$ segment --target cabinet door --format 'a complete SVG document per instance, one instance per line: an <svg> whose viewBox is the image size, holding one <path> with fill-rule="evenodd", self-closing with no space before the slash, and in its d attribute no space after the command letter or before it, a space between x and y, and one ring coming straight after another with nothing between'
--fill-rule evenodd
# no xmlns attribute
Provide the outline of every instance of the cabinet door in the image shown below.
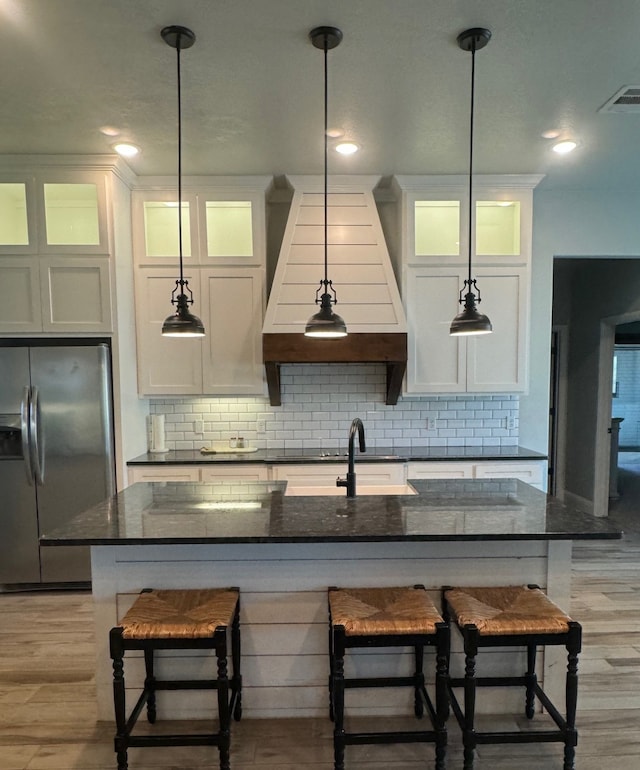
<svg viewBox="0 0 640 770"><path fill-rule="evenodd" d="M463 461L449 462L419 462L410 462L408 466L407 479L456 479L473 478L474 472L474 467L472 463Z"/></svg>
<svg viewBox="0 0 640 770"><path fill-rule="evenodd" d="M264 301L263 297L264 289L263 272L257 268L221 268L203 269L201 275L202 302L209 310L206 326L206 336L203 342L203 393L211 394L263 395L264 383L261 340Z"/></svg>
<svg viewBox="0 0 640 770"><path fill-rule="evenodd" d="M502 461L498 462L477 463L475 466L475 478L516 478L540 489L543 489L543 480L545 476L544 472L546 468L546 461L526 461L517 462Z"/></svg>
<svg viewBox="0 0 640 770"><path fill-rule="evenodd" d="M38 258L25 256L18 258L0 257L0 333L5 334L42 331L42 317L40 297L40 286Z"/></svg>
<svg viewBox="0 0 640 770"><path fill-rule="evenodd" d="M260 247L262 239L257 229L259 205L257 201L232 193L226 196L201 193L199 197L199 220L201 227L200 239L202 246L201 262L205 264L252 265L259 265L264 262Z"/></svg>
<svg viewBox="0 0 640 770"><path fill-rule="evenodd" d="M503 187L487 187L476 184L473 253L475 265L492 264L524 265L530 260L532 223L532 189L511 189Z"/></svg>
<svg viewBox="0 0 640 770"><path fill-rule="evenodd" d="M449 393L464 392L466 388L466 341L458 337L450 337L449 330L451 322L459 310L458 298L463 278L459 267L453 266L449 268L438 268L424 267L407 269L406 282L406 307L408 322L408 357L406 387L407 393Z"/></svg>
<svg viewBox="0 0 640 770"><path fill-rule="evenodd" d="M173 190L147 192L143 191L134 192L132 201L133 211L133 234L135 263L139 265L171 266L177 268L179 261L179 226L177 192ZM182 227L183 263L198 263L199 253L197 218L197 196L193 193L182 193Z"/></svg>
<svg viewBox="0 0 640 770"><path fill-rule="evenodd" d="M38 243L40 253L73 254L109 254L107 206L107 178L105 173L88 171L52 171L37 175L36 185L39 204L38 209Z"/></svg>
<svg viewBox="0 0 640 770"><path fill-rule="evenodd" d="M40 281L43 318L43 331L48 332L75 332L80 333L112 331L109 259L100 257L88 258L40 257Z"/></svg>
<svg viewBox="0 0 640 770"><path fill-rule="evenodd" d="M200 480L203 482L230 481L268 481L268 469L266 465L250 463L239 465L234 465L225 463L214 466L201 467L200 474Z"/></svg>
<svg viewBox="0 0 640 770"><path fill-rule="evenodd" d="M172 466L137 466L129 467L128 471L129 483L164 481L180 481L199 482L199 468L192 466L174 465Z"/></svg>
<svg viewBox="0 0 640 770"><path fill-rule="evenodd" d="M35 184L33 178L1 175L0 180L0 254L14 256L36 252L36 209Z"/></svg>
<svg viewBox="0 0 640 770"><path fill-rule="evenodd" d="M489 316L493 327L492 334L467 338L467 391L492 393L503 392L524 392L527 387L528 298L528 271L524 267L502 268L478 267L475 272L482 299L479 310Z"/></svg>
<svg viewBox="0 0 640 770"><path fill-rule="evenodd" d="M136 270L136 310L138 369L138 390L143 395L198 395L202 393L202 350L203 342L201 338L191 338L181 339L162 336L161 331L164 319L172 313L171 292L175 288L176 270L164 270L157 267ZM184 273L194 293L197 303L194 307L194 313L202 319L208 334L209 324L200 292L199 277L196 272L189 270Z"/></svg>

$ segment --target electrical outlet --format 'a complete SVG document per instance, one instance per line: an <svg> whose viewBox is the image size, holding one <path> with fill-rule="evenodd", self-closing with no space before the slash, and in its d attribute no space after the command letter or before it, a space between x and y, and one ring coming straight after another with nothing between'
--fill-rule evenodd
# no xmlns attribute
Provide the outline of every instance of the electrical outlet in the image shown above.
<svg viewBox="0 0 640 770"><path fill-rule="evenodd" d="M512 430L516 429L516 418L513 416L508 416L506 419L506 427L508 430Z"/></svg>
<svg viewBox="0 0 640 770"><path fill-rule="evenodd" d="M437 426L437 422L435 417L429 417L427 420L427 429L430 430L436 430Z"/></svg>
<svg viewBox="0 0 640 770"><path fill-rule="evenodd" d="M258 420L256 423L256 433L259 434L265 434L266 432L266 424L264 420Z"/></svg>
<svg viewBox="0 0 640 770"><path fill-rule="evenodd" d="M204 432L204 428L203 421L201 420L195 420L194 423L194 433L197 434L203 434Z"/></svg>

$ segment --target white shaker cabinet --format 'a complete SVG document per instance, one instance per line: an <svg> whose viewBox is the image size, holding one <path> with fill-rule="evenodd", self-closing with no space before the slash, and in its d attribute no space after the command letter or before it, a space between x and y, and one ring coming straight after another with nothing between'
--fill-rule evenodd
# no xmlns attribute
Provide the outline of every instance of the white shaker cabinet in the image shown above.
<svg viewBox="0 0 640 770"><path fill-rule="evenodd" d="M84 334L112 332L110 248L108 202L111 171L90 169L33 168L27 172L0 173L0 334L41 333L65 333Z"/></svg>
<svg viewBox="0 0 640 770"><path fill-rule="evenodd" d="M138 349L138 381L140 395L263 395L264 385L261 339L265 300L265 193L269 181L265 176L235 180L185 181L182 214L184 268L195 301L191 311L203 321L206 333L203 339L162 338L161 333L162 322L173 310L170 300L179 272L178 212L174 180L142 179L143 189L135 190L133 198L133 219Z"/></svg>
<svg viewBox="0 0 640 770"><path fill-rule="evenodd" d="M481 313L485 308L494 328L493 334L474 337L450 336L449 329L452 319L459 310L457 293L466 275L466 269L453 265L448 267L407 267L407 283L405 296L410 331L408 339L409 350L406 393L472 393L521 392L526 389L527 378L528 270L524 266L502 267L479 266L474 272L482 293Z"/></svg>
<svg viewBox="0 0 640 770"><path fill-rule="evenodd" d="M528 359L532 205L532 192L541 176L481 176L474 178L474 199L468 200L468 178L457 176L395 177L394 185L401 204L402 277L403 295L407 315L409 356L405 389L407 394L451 393L525 393L528 386ZM481 299L479 310L489 316L493 326L493 334L476 337L452 337L449 333L450 322L461 309L459 298L468 271L469 235L472 240L472 277L476 279ZM469 234L469 205L473 207L474 230Z"/></svg>

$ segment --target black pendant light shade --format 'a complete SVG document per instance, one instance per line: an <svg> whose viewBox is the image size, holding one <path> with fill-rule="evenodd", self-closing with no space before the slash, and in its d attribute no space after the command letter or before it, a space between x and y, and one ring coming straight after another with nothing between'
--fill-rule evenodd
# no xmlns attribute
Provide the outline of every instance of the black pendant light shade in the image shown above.
<svg viewBox="0 0 640 770"><path fill-rule="evenodd" d="M189 308L194 302L192 292L183 273L182 203L182 131L180 51L191 47L195 41L195 35L189 28L173 25L162 29L161 36L168 45L176 49L177 59L178 126L178 223L179 245L179 277L176 281L176 286L171 295L171 302L177 310L165 319L162 326L162 335L173 337L201 337L206 334L201 320L190 312Z"/></svg>
<svg viewBox="0 0 640 770"><path fill-rule="evenodd" d="M474 209L472 190L473 168L474 130L475 65L475 53L486 46L492 36L490 30L483 28L473 28L460 33L457 39L458 44L461 49L472 54L470 118L469 169L469 180L468 184L469 194L468 249L468 277L464 281L463 287L460 292L459 303L463 306L463 310L453 320L450 327L450 336L487 334L492 332L492 326L488 317L478 311L477 306L481 301L480 292L472 275L473 213Z"/></svg>
<svg viewBox="0 0 640 770"><path fill-rule="evenodd" d="M343 36L340 29L333 27L322 26L313 29L309 34L312 43L315 47L324 51L324 276L316 293L315 303L320 305L320 310L310 318L306 325L305 336L325 338L335 338L347 336L347 329L344 320L332 310L337 301L336 293L328 276L328 227L327 220L328 198L328 96L328 82L327 51L339 45Z"/></svg>

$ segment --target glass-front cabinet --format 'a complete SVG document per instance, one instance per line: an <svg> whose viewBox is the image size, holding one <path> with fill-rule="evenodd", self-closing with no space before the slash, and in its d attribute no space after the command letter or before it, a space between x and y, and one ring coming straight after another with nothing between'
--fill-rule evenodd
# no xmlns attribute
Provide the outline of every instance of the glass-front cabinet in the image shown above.
<svg viewBox="0 0 640 770"><path fill-rule="evenodd" d="M473 181L473 200L469 200L468 176L399 176L394 178L396 197L400 202L403 299L408 321L408 359L405 392L412 394L433 393L516 393L526 391L528 380L529 294L532 230L532 191L542 178L534 175L510 175L506 176L476 176ZM493 334L474 338L452 337L448 333L451 321L460 310L459 295L468 274L469 237L471 237L472 269L482 300L479 309L488 315L493 325Z"/></svg>
<svg viewBox="0 0 640 770"><path fill-rule="evenodd" d="M471 230L469 226L469 212L468 189L463 181L456 186L450 177L432 177L434 189L402 190L405 221L404 231L405 245L404 254L408 264L454 264L468 259L469 231L472 238L472 255L475 264L489 263L498 258L504 258L510 264L527 261L530 253L532 200L530 187L510 189L499 184L495 177L479 177L474 186ZM517 182L509 177L503 177L506 184ZM396 180L406 180L410 177L397 177Z"/></svg>
<svg viewBox="0 0 640 770"><path fill-rule="evenodd" d="M182 230L185 273L194 296L193 311L204 323L206 335L204 339L177 340L161 336L162 321L172 312L171 297L179 271L178 206L174 179L166 184L159 179L140 180L141 187L133 192L133 221L138 349L138 382L141 395L262 395L264 391L261 338L265 299L266 248L265 197L270 177L250 177L235 179L210 179L183 180Z"/></svg>
<svg viewBox="0 0 640 770"><path fill-rule="evenodd" d="M107 332L112 330L107 203L107 172L92 170L51 168L30 173L0 174L0 334L29 333L78 333Z"/></svg>

